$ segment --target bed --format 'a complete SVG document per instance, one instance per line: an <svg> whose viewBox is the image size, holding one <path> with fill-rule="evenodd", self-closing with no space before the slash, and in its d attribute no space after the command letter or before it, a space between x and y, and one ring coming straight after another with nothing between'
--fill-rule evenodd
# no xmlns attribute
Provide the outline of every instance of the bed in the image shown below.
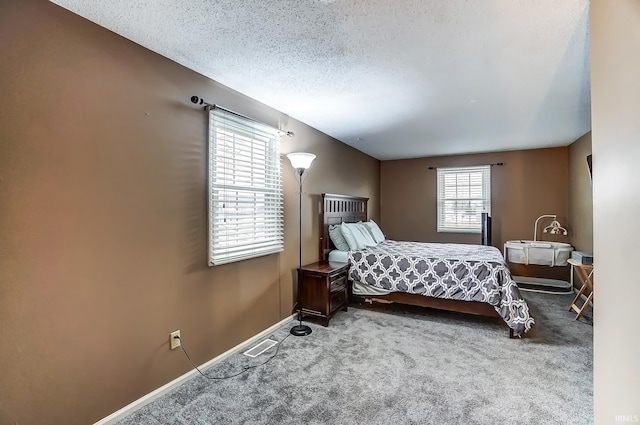
<svg viewBox="0 0 640 425"><path fill-rule="evenodd" d="M519 337L528 331L534 323L527 305L511 275L500 251L496 247L477 245L422 243L385 240L377 245L354 251L336 250L329 233L335 224L367 222L367 198L333 194L322 194L321 221L320 258L349 263L350 299L356 302L375 302L408 304L501 319L508 326L510 337Z"/></svg>

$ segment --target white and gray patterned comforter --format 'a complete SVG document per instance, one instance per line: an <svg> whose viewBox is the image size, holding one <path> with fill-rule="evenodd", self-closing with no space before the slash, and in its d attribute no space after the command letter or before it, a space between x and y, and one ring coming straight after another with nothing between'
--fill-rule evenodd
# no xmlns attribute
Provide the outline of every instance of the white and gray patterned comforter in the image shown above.
<svg viewBox="0 0 640 425"><path fill-rule="evenodd" d="M535 320L530 316L528 307L510 273L501 252L495 247L476 245L404 242L387 240L374 247L349 252L349 278L364 283L387 290L420 294L427 296L457 300L485 302L493 306L511 329L518 335L528 332Z"/></svg>

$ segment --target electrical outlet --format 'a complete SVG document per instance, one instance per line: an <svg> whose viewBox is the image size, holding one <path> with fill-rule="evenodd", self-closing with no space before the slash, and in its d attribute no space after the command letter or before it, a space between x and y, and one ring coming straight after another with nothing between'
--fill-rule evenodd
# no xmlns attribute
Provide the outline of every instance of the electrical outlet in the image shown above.
<svg viewBox="0 0 640 425"><path fill-rule="evenodd" d="M181 346L180 334L180 330L176 330L176 331L170 333L170 349L172 350L177 348Z"/></svg>

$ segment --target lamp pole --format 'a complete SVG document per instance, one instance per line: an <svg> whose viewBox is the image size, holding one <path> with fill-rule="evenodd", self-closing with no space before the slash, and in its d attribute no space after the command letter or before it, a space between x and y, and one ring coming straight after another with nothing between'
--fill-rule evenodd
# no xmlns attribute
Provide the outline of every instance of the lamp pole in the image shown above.
<svg viewBox="0 0 640 425"><path fill-rule="evenodd" d="M304 168L298 168L297 170L299 175L298 180L299 178L299 262L298 275L302 266L302 186L303 188L302 181L302 177L305 170Z"/></svg>

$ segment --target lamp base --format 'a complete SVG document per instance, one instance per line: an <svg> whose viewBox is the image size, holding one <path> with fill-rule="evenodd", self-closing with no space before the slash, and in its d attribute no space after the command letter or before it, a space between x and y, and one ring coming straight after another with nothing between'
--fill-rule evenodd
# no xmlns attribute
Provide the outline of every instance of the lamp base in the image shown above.
<svg viewBox="0 0 640 425"><path fill-rule="evenodd" d="M308 335L312 333L312 329L309 326L300 324L291 328L290 333L291 334L295 336L304 336Z"/></svg>

